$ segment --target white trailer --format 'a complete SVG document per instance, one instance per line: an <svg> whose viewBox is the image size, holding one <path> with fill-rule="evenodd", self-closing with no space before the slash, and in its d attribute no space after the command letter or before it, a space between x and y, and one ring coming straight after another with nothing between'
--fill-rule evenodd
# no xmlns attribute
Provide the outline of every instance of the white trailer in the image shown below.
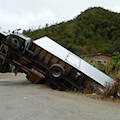
<svg viewBox="0 0 120 120"><path fill-rule="evenodd" d="M91 65L89 64L85 61L68 50L57 43L51 39L47 37L42 37L44 38L41 38L37 40L34 41L35 44L52 54L62 60L75 68L79 71L80 71L80 76L83 73L94 80L95 81L99 83L100 84L105 87L107 85L113 84L114 82L114 80L102 72Z"/></svg>

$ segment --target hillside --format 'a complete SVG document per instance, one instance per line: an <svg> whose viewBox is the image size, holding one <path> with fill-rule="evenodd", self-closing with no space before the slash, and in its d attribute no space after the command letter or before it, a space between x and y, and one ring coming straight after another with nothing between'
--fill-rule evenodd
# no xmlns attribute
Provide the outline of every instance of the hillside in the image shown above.
<svg viewBox="0 0 120 120"><path fill-rule="evenodd" d="M73 52L78 55L92 54L101 53L107 54L111 54L116 51L120 51L120 14L109 11L99 7L93 7L95 8L90 8L83 12L75 18L72 20L53 25L50 26L46 24L46 27L33 31L32 30L24 31L24 35L25 34L33 39L37 39L46 35L54 40L55 40L62 45Z"/></svg>

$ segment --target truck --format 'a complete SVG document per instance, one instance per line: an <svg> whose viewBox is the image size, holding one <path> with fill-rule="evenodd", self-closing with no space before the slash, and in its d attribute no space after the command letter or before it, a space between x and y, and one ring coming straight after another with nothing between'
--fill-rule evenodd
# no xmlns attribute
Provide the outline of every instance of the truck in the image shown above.
<svg viewBox="0 0 120 120"><path fill-rule="evenodd" d="M9 33L6 33L2 31L0 31L0 71L3 72L9 71L10 65L11 65L15 67L14 71L16 75L18 71L19 72L22 72L26 74L26 78L33 83L37 83L46 81L56 88L60 90L73 90L73 89L77 90L81 90L81 91L86 88L92 90L90 91L94 92L98 90L102 91L108 86L112 85L115 81L104 73L100 71L79 57L56 42L50 38L46 36L36 40L32 40L32 39L24 35L19 33L18 31L14 31Z"/></svg>

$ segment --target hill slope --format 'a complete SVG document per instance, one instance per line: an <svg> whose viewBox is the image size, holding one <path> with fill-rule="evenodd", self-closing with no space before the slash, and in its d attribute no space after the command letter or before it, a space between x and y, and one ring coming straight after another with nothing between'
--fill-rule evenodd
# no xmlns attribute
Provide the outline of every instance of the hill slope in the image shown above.
<svg viewBox="0 0 120 120"><path fill-rule="evenodd" d="M75 18L72 20L54 25L48 27L47 24L45 28L39 29L34 31L28 30L29 31L24 31L24 35L25 34L34 39L36 39L42 37L46 35L59 43L65 47L78 55L90 54L101 53L110 54L116 51L120 51L120 14L109 11L99 7L94 7L96 8L90 8L83 12Z"/></svg>

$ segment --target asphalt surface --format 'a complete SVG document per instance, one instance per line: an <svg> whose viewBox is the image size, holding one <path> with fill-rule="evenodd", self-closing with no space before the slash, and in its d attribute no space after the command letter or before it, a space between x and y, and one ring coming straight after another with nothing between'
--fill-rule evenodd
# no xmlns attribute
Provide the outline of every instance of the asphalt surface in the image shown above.
<svg viewBox="0 0 120 120"><path fill-rule="evenodd" d="M12 74L6 73L8 74L0 74L0 120L120 120L120 103L117 103L109 101L98 100L87 97L84 95L80 95L73 93L64 92L53 90L50 88L44 85L34 85L27 81L24 74L20 74L16 77Z"/></svg>

